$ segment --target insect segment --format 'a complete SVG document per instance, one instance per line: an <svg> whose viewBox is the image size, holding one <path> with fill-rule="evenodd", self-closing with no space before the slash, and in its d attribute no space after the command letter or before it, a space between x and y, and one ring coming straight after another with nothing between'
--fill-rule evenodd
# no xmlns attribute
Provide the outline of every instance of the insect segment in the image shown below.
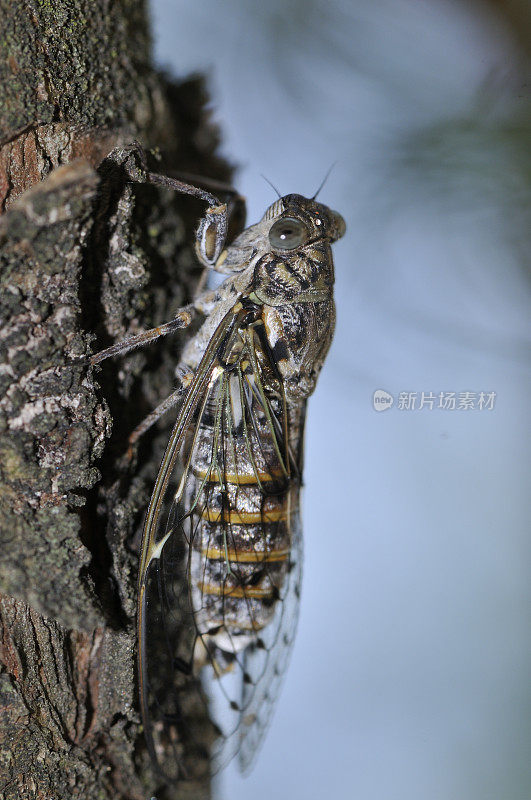
<svg viewBox="0 0 531 800"><path fill-rule="evenodd" d="M193 769L194 754L207 747L214 771L238 753L240 769L247 770L263 737L293 643L300 589L302 550L299 500L303 463L303 434L307 397L312 393L332 338L335 320L331 244L343 235L346 226L340 215L314 200L291 193L270 205L260 222L244 230L225 251L217 227L209 242L208 214L199 226L198 253L204 264L211 263L214 249L218 250L214 268L229 275L217 290L206 292L175 320L199 311L206 316L202 326L183 351L180 373L188 376L186 388L178 390L179 412L156 481L145 522L139 577L138 632L141 707L147 743L156 766L168 781L187 777ZM197 706L206 702L213 724L209 731L197 729ZM155 412L139 430L145 430L159 412Z"/></svg>

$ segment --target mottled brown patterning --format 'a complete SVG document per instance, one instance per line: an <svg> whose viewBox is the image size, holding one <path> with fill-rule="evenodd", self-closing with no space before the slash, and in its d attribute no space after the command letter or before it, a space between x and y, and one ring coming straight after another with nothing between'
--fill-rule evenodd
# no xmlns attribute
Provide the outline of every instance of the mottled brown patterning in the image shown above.
<svg viewBox="0 0 531 800"><path fill-rule="evenodd" d="M204 293L166 325L92 357L95 363L186 325L196 313L205 316L198 333L189 340L177 371L182 385L131 435L131 445L166 409L178 404L178 415L156 482L146 518L139 575L139 681L146 740L155 765L167 781L187 778L189 752L208 747L214 771L238 752L240 768L247 770L263 737L293 642L300 589L302 550L299 501L303 464L303 434L307 399L313 391L333 335L335 316L333 296L334 272L330 245L344 234L343 218L319 202L294 194L277 199L258 223L247 228L224 250L228 208L207 192L148 172L144 179L202 197L210 206L197 232L197 251L202 264L229 275L219 288ZM195 730L193 696L208 704L213 725L209 732Z"/></svg>

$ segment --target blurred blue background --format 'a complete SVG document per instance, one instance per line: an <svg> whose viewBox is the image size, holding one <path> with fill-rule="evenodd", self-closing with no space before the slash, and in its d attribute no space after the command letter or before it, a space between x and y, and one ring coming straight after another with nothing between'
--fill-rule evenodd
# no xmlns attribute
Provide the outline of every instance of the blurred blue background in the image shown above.
<svg viewBox="0 0 531 800"><path fill-rule="evenodd" d="M255 222L275 197L262 172L282 191L312 195L332 162L338 162L319 198L347 219L348 235L335 246L338 318L335 341L309 409L304 507L306 554L301 620L292 661L268 736L251 775L243 779L233 765L218 779L220 800L283 798L294 800L527 800L531 797L528 564L530 385L528 364L531 215L531 106L529 94L530 10L528 0L460 2L449 0L200 0L152 0L156 62L182 77L195 70L208 73L214 115L222 129L225 155L240 166L235 185L248 197L249 222ZM452 392L496 392L493 410L399 409L399 392L424 392ZM376 389L384 389L395 397L394 407L377 414L371 400Z"/></svg>

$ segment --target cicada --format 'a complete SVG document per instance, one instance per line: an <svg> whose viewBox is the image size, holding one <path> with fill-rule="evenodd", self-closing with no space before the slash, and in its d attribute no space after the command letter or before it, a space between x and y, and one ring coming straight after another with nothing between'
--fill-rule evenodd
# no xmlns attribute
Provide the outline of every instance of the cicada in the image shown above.
<svg viewBox="0 0 531 800"><path fill-rule="evenodd" d="M299 604L302 561L300 506L303 464L303 439L307 400L314 389L332 339L335 324L334 273L331 245L345 233L343 217L313 198L292 194L277 198L258 223L246 228L226 247L229 207L208 191L147 171L143 179L200 197L209 204L196 233L196 250L200 263L227 276L218 288L204 291L167 324L109 348L92 357L93 364L188 325L195 315L203 316L202 326L186 345L177 372L181 385L130 437L131 443L173 405L179 410L158 474L145 519L138 583L138 658L140 702L147 745L158 771L170 782L186 775L185 750L205 733L197 731L197 702L207 703L213 725L207 737L210 763L215 771L236 754L242 771L248 769L264 735L293 644Z"/></svg>

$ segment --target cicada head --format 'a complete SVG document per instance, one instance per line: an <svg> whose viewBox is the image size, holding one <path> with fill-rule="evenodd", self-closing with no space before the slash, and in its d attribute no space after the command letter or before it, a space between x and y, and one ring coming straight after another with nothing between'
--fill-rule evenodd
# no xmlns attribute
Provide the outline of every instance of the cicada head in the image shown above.
<svg viewBox="0 0 531 800"><path fill-rule="evenodd" d="M333 259L330 245L343 235L346 228L344 220L339 214L313 199L296 194L290 194L276 200L267 210L259 224L262 230L262 251L254 266L253 290L254 296L260 303L275 306L297 303L317 303L331 300L334 281Z"/></svg>
<svg viewBox="0 0 531 800"><path fill-rule="evenodd" d="M329 245L343 236L346 230L346 225L342 216L337 212L311 198L296 194L289 194L276 200L268 208L260 221L244 230L229 247L224 250L215 267L217 271L224 273L240 272L266 255L272 254L285 260L309 246Z"/></svg>
<svg viewBox="0 0 531 800"><path fill-rule="evenodd" d="M346 230L346 225L342 216L316 200L296 194L289 194L275 201L265 212L262 222L271 220L272 224L268 232L270 246L273 250L281 253L298 249L308 243L313 243L322 239L334 242L343 236Z"/></svg>

